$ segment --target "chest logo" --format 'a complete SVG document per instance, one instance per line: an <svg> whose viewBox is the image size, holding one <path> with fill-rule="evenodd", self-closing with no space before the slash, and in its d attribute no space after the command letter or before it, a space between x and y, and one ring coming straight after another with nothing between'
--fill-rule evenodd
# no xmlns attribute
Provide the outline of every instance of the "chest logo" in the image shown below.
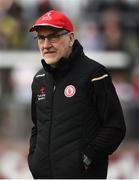
<svg viewBox="0 0 139 180"><path fill-rule="evenodd" d="M45 90L45 86L44 88L43 86L39 88L39 94L37 95L38 99L38 100L42 100L45 99L46 94Z"/></svg>
<svg viewBox="0 0 139 180"><path fill-rule="evenodd" d="M75 95L76 91L75 87L73 85L69 85L65 88L64 93L64 95L67 97L73 97Z"/></svg>

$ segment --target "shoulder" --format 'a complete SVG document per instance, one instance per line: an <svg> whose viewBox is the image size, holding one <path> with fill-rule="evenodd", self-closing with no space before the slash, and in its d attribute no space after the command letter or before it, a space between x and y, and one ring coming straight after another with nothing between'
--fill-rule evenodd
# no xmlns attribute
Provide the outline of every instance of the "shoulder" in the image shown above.
<svg viewBox="0 0 139 180"><path fill-rule="evenodd" d="M44 69L43 68L41 69L34 75L32 85L34 87L45 77L46 73Z"/></svg>
<svg viewBox="0 0 139 180"><path fill-rule="evenodd" d="M84 67L89 70L86 71L89 71L91 83L92 83L96 85L103 86L111 86L112 82L112 79L108 69L105 66L98 62L90 58L85 55L83 57L84 65L85 63Z"/></svg>
<svg viewBox="0 0 139 180"><path fill-rule="evenodd" d="M108 74L108 71L106 67L100 63L96 61L95 60L90 58L87 56L83 54L81 58L82 64L82 65L86 71L90 72L91 75L100 74L106 73L107 72Z"/></svg>
<svg viewBox="0 0 139 180"><path fill-rule="evenodd" d="M43 68L39 70L34 76L33 80L39 79L40 77L44 77L45 75L45 70Z"/></svg>

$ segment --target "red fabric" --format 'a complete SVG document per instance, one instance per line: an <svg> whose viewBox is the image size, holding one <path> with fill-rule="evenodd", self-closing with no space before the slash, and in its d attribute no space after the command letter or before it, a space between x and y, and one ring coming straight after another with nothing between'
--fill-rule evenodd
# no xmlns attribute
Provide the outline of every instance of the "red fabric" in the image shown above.
<svg viewBox="0 0 139 180"><path fill-rule="evenodd" d="M49 26L58 28L62 28L69 31L74 31L74 28L72 23L69 18L62 13L54 10L50 10L52 11L49 11L36 20L35 24L28 30L31 32L36 30L36 27L41 26Z"/></svg>

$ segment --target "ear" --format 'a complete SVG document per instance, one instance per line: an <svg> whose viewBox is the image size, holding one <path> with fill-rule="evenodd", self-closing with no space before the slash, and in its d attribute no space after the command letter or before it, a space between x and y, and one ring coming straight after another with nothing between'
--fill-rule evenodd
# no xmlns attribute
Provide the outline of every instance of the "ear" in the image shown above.
<svg viewBox="0 0 139 180"><path fill-rule="evenodd" d="M71 32L69 37L70 39L70 47L72 47L74 43L75 39L75 37L74 32Z"/></svg>

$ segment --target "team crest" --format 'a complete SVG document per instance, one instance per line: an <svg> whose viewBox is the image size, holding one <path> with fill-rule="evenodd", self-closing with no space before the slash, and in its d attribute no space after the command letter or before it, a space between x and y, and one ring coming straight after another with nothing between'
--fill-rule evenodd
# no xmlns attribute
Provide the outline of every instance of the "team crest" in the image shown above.
<svg viewBox="0 0 139 180"><path fill-rule="evenodd" d="M67 97L73 97L75 95L76 91L75 87L73 85L69 85L65 88L64 93L64 95Z"/></svg>
<svg viewBox="0 0 139 180"><path fill-rule="evenodd" d="M48 21L52 19L51 14L51 12L49 12L40 19L42 20L47 20Z"/></svg>

